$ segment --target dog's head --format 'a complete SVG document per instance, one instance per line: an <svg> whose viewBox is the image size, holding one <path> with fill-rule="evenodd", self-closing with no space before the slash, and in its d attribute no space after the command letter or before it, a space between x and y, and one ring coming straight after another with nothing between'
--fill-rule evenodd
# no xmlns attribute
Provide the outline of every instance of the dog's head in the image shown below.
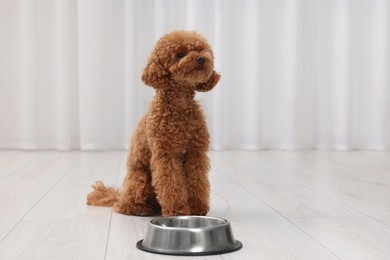
<svg viewBox="0 0 390 260"><path fill-rule="evenodd" d="M220 76L214 69L214 59L212 50L206 39L198 33L191 31L175 31L165 35L157 42L154 49L149 57L148 62L142 74L142 80L145 84L157 89L167 89L179 85L199 91L209 91L218 83Z"/></svg>

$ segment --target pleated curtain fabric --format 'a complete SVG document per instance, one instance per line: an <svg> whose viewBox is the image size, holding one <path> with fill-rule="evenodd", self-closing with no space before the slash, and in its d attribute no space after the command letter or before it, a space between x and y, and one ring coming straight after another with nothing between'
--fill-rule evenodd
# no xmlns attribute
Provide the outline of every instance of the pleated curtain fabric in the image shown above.
<svg viewBox="0 0 390 260"><path fill-rule="evenodd" d="M141 82L140 75L155 41L165 33L180 29L198 30L208 38L215 51L216 68L222 75L221 81L212 92L196 95L205 110L214 149L327 149L346 150L355 149L388 150L390 145L390 2L385 0L190 0L29 0L0 0L0 149L52 149L65 150L126 149L136 123L146 111L155 91Z"/></svg>

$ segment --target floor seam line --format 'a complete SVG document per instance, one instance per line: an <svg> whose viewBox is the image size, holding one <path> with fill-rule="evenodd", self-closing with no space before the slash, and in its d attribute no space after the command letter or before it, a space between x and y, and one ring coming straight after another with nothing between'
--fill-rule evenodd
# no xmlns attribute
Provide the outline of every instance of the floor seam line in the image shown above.
<svg viewBox="0 0 390 260"><path fill-rule="evenodd" d="M106 260L107 259L108 245L110 237L111 227L112 223L113 209L111 206L111 211L109 223L107 238L106 242L105 251L104 259ZM115 181L115 185L118 186L118 180L120 173L121 165L122 161L122 157L123 155L121 153L119 160L118 166L117 173Z"/></svg>

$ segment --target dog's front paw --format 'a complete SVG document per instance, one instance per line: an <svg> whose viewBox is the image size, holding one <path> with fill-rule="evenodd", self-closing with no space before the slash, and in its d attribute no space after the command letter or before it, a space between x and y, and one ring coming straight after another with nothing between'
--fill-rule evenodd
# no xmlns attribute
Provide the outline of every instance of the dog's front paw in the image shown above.
<svg viewBox="0 0 390 260"><path fill-rule="evenodd" d="M205 203L200 202L195 200L190 200L189 203L190 207L191 215L196 215L203 216L207 215L207 214L209 210L209 205Z"/></svg>
<svg viewBox="0 0 390 260"><path fill-rule="evenodd" d="M163 207L162 211L162 215L163 217L176 216L190 215L191 213L189 207L176 207L178 208L164 209Z"/></svg>
<svg viewBox="0 0 390 260"><path fill-rule="evenodd" d="M113 208L114 208L115 212L127 215L144 216L149 216L154 215L154 209L152 206L146 205L136 205L126 204L116 203Z"/></svg>

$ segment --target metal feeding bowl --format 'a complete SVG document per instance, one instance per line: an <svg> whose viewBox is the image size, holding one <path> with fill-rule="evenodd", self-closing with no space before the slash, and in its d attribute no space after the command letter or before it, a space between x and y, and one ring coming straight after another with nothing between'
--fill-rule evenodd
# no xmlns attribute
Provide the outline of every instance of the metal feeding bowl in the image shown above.
<svg viewBox="0 0 390 260"><path fill-rule="evenodd" d="M145 240L140 240L137 244L137 248L152 253L172 255L183 255L194 256L220 254L226 253L238 250L242 247L242 243L234 238L230 224L227 220L221 218L197 216L179 216L177 217L162 217L153 219L149 222L147 234Z"/></svg>

